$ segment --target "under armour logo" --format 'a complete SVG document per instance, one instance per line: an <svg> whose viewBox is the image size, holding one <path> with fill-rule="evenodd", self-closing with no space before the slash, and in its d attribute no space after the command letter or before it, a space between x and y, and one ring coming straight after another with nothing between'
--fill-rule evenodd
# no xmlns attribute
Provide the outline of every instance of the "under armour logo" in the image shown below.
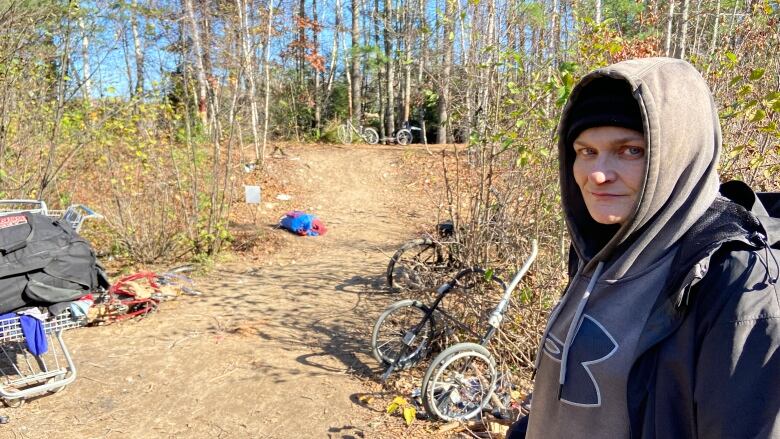
<svg viewBox="0 0 780 439"><path fill-rule="evenodd" d="M599 386L591 372L589 366L602 362L611 357L617 350L618 344L602 325L588 315L585 315L576 333L573 343L569 350L566 381L561 396L561 401L574 405L588 407L596 407L601 405L601 396ZM548 334L544 344L543 350L546 355L556 362L560 364L563 351L563 342L552 334Z"/></svg>

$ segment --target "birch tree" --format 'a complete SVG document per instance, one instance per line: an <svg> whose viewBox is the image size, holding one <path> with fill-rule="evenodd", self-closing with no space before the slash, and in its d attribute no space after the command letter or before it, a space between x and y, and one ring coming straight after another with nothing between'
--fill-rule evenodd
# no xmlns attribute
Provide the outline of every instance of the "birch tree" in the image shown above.
<svg viewBox="0 0 780 439"><path fill-rule="evenodd" d="M197 109L199 118L204 129L208 132L209 128L207 110L208 87L203 59L203 53L201 43L201 37L195 17L192 0L183 0L183 4L190 29L190 35L192 40L195 64L196 76L198 90L197 97Z"/></svg>
<svg viewBox="0 0 780 439"><path fill-rule="evenodd" d="M360 20L361 0L351 0L352 23L351 32L351 36L352 40L351 45L352 49L351 56L351 81L352 107L351 115L354 121L359 123L362 119L362 57L360 43Z"/></svg>
<svg viewBox="0 0 780 439"><path fill-rule="evenodd" d="M393 15L392 0L384 0L384 38L385 60L386 90L385 129L386 133L392 133L395 129L395 93L394 89L395 83L394 55L393 50L394 45L393 24Z"/></svg>
<svg viewBox="0 0 780 439"><path fill-rule="evenodd" d="M137 0L132 0L130 7L131 28L133 39L133 43L135 63L136 83L132 93L137 96L142 96L144 92L144 45L142 37L139 33L138 26L138 18L140 14Z"/></svg>
<svg viewBox="0 0 780 439"><path fill-rule="evenodd" d="M442 28L443 30L441 38L442 44L442 62L440 82L440 90L438 104L438 109L439 125L437 133L437 143L442 144L447 143L448 139L448 129L450 125L449 114L449 101L451 73L453 57L453 42L454 38L453 25L453 0L444 0L445 4L445 10L442 19L443 24Z"/></svg>
<svg viewBox="0 0 780 439"><path fill-rule="evenodd" d="M260 138L258 128L258 121L259 117L256 99L256 90L254 72L255 65L252 61L252 45L250 40L249 27L250 29L248 0L236 0L236 5L239 22L239 34L241 57L241 75L246 85L246 97L249 102L250 110L250 122L253 138L253 144L255 156L255 163L259 164L262 160L260 149Z"/></svg>

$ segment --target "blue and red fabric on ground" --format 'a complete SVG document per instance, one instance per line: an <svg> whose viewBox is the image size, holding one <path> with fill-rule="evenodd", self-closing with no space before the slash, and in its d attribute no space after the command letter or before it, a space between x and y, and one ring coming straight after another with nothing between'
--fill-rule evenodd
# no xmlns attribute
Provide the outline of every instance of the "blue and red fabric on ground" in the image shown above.
<svg viewBox="0 0 780 439"><path fill-rule="evenodd" d="M302 211L289 211L280 221L280 226L292 232L302 236L317 236L324 235L327 231L327 229L322 221L314 215L306 213Z"/></svg>

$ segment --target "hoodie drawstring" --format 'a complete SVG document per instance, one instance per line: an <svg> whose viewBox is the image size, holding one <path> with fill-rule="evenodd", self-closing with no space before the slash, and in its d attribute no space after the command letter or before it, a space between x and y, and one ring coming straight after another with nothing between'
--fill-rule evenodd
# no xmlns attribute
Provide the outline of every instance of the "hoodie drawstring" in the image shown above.
<svg viewBox="0 0 780 439"><path fill-rule="evenodd" d="M578 271L569 285L566 292L561 296L563 297L553 309L547 321L547 324L541 338L541 345L537 352L535 360L533 375L535 376L536 372L539 368L544 347L546 341L553 324L557 319L566 302L570 297L568 290L574 287L577 283L577 281L580 275Z"/></svg>
<svg viewBox="0 0 780 439"><path fill-rule="evenodd" d="M749 237L757 241L765 249L765 261L762 262L767 272L767 278L769 279L769 283L773 284L777 282L780 277L780 264L765 235L759 232L755 232ZM773 276L769 265L770 257L773 261L778 274Z"/></svg>
<svg viewBox="0 0 780 439"><path fill-rule="evenodd" d="M560 400L562 391L566 376L569 351L583 315L585 307L588 301L590 295L600 275L604 265L603 261L599 262L589 283L579 303L572 319L564 342L560 368L559 381L558 400Z"/></svg>
<svg viewBox="0 0 780 439"><path fill-rule="evenodd" d="M767 270L770 283L773 284L777 282L780 277L780 263L768 243L767 242L765 249L766 253L767 266ZM777 274L773 277L771 272L769 269L769 262L770 255L773 260L775 264L775 269L777 270Z"/></svg>

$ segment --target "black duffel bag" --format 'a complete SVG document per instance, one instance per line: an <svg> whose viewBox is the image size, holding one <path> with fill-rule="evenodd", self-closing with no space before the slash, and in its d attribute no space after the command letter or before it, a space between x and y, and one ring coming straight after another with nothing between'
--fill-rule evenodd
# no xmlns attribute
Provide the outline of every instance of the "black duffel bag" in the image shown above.
<svg viewBox="0 0 780 439"><path fill-rule="evenodd" d="M77 234L66 222L38 214L26 212L0 216L0 314L26 306L42 306L74 300L101 287L108 288L108 282L105 274L88 242Z"/></svg>

